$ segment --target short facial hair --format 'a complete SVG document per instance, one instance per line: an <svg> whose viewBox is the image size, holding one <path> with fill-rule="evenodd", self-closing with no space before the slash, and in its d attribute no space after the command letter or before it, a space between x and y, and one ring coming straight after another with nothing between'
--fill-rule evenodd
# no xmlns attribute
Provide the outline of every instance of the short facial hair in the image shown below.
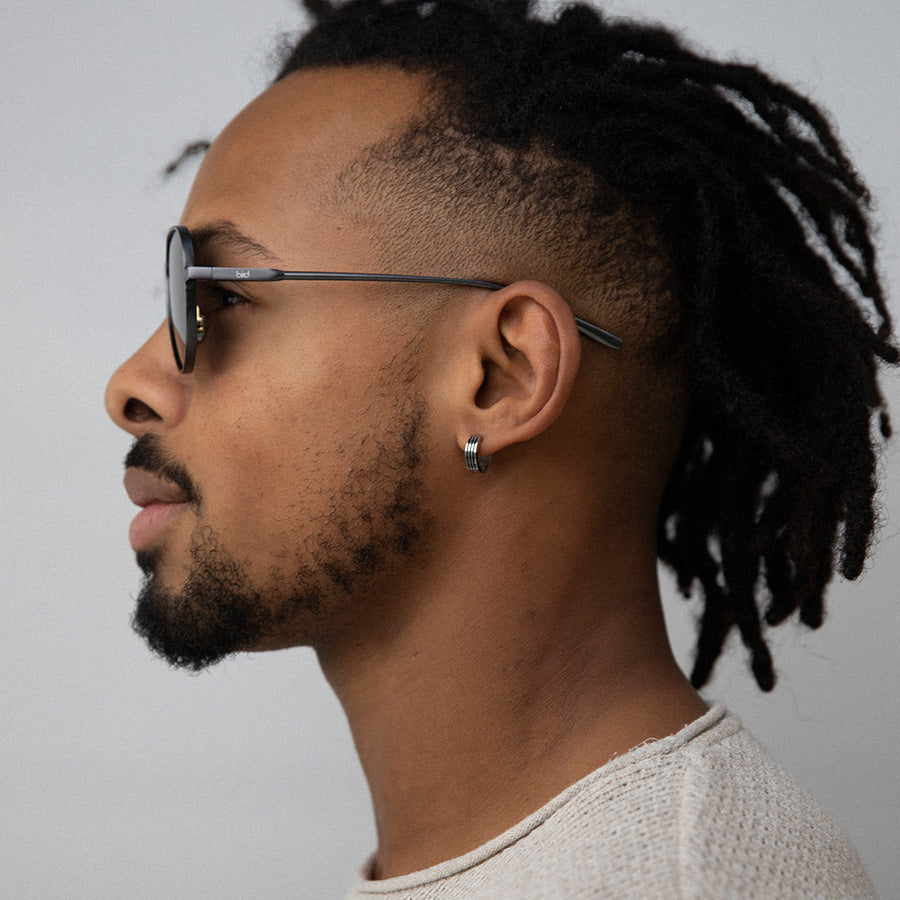
<svg viewBox="0 0 900 900"><path fill-rule="evenodd" d="M197 672L241 650L252 649L261 639L278 634L302 617L313 618L327 615L325 600L336 595L346 600L393 561L420 551L431 520L422 503L423 487L419 471L423 456L424 422L427 410L424 401L407 398L397 411L401 421L380 440L372 463L346 481L335 494L333 507L310 554L312 562L298 560L294 573L272 572L265 586L254 585L246 575L245 566L229 553L211 526L199 524L191 538L191 568L185 584L176 591L160 584L156 574L162 552L138 553L138 562L145 574L131 625L155 653L173 665ZM200 492L186 469L165 456L156 437L140 437L125 462L146 468L179 484L198 510L201 506Z"/></svg>

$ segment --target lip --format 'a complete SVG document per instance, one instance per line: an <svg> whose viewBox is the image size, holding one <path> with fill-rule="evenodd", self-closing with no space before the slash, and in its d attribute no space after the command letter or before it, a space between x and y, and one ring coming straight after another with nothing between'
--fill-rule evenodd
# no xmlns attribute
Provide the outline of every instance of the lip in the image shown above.
<svg viewBox="0 0 900 900"><path fill-rule="evenodd" d="M171 526L173 522L190 504L188 497L178 486L153 474L146 470L137 468L127 468L124 479L125 489L131 501L142 508L132 521L129 530L129 540L133 550L138 551L147 549L159 543L164 532Z"/></svg>
<svg viewBox="0 0 900 900"><path fill-rule="evenodd" d="M178 503L152 503L142 508L132 521L129 528L129 539L132 549L136 551L146 550L158 544L163 534L170 526L173 520L189 505L185 502Z"/></svg>

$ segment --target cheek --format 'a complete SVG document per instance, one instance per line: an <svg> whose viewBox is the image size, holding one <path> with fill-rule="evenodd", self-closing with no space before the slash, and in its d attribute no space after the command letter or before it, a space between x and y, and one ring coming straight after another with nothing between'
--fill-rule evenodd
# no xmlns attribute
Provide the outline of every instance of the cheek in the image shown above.
<svg viewBox="0 0 900 900"><path fill-rule="evenodd" d="M220 379L215 391L207 394L208 408L220 411L216 417L205 417L199 459L194 467L203 495L203 523L212 527L233 551L251 561L259 557L282 558L329 513L334 495L372 450L390 398L376 385L369 384L361 360L337 354L327 366L307 358L305 366L279 370L259 367L242 379Z"/></svg>

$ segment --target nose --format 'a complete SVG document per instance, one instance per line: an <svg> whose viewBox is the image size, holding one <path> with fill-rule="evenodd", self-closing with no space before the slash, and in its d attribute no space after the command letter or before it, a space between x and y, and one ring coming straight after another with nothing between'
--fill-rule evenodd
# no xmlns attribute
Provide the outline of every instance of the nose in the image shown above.
<svg viewBox="0 0 900 900"><path fill-rule="evenodd" d="M143 346L114 372L105 392L105 404L108 415L117 425L136 437L148 432L158 432L172 428L182 419L186 410L190 385L193 379L178 372L173 356L167 325L164 321Z"/></svg>

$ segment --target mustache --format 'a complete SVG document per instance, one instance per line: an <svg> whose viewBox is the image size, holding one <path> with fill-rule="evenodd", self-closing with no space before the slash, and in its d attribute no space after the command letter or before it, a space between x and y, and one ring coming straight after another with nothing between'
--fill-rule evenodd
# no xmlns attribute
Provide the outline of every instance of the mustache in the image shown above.
<svg viewBox="0 0 900 900"><path fill-rule="evenodd" d="M184 492L189 502L196 504L201 503L201 495L199 489L184 465L173 459L163 448L159 436L152 434L145 434L136 439L124 459L125 468L140 468L174 484Z"/></svg>

